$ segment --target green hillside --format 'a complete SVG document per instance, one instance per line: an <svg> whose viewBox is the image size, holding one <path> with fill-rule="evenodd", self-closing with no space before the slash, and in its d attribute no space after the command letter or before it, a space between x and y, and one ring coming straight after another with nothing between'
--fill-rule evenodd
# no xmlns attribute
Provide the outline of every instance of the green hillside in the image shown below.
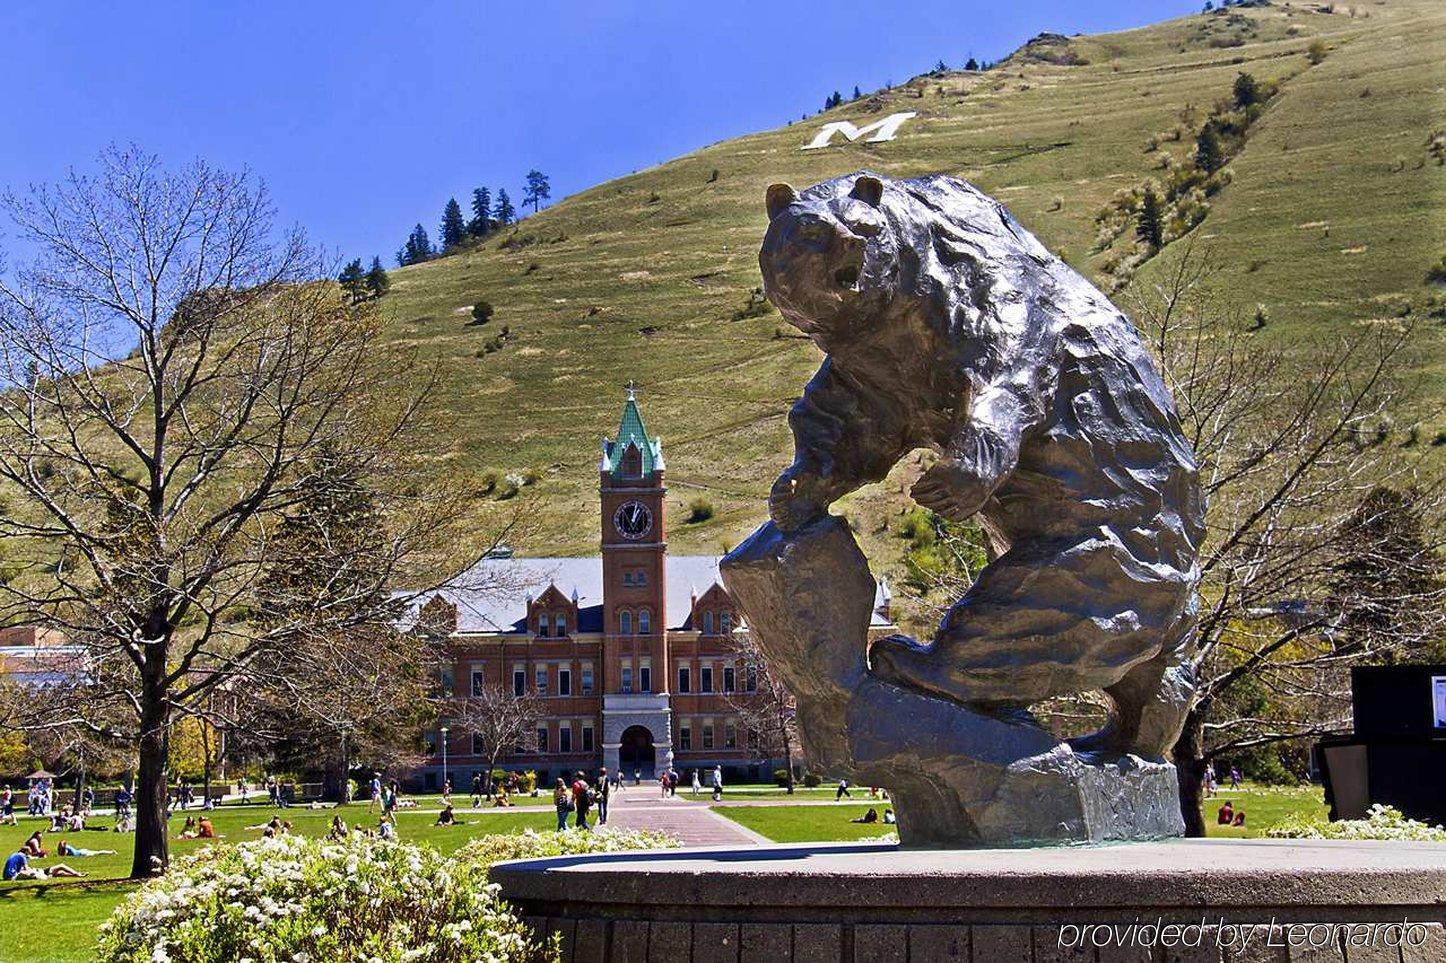
<svg viewBox="0 0 1446 963"><path fill-rule="evenodd" d="M663 437L670 478L670 540L676 550L717 551L736 542L761 520L767 487L791 451L784 413L820 359L767 305L751 304L766 185L779 180L801 186L863 167L902 177L940 171L963 176L1002 200L1040 239L1105 288L1123 243L1097 250L1096 214L1119 192L1158 175L1159 149L1181 158L1193 148L1193 134L1170 141L1175 126L1227 99L1239 71L1280 86L1227 168L1230 179L1193 235L1210 243L1221 267L1216 283L1247 312L1265 304L1271 323L1257 336L1277 343L1433 310L1426 271L1446 253L1446 169L1430 151L1430 138L1446 129L1446 6L1440 0L1379 0L1357 4L1283 3L1202 14L1121 33L1032 44L989 72L927 75L790 126L722 142L567 199L465 253L398 271L385 305L391 342L440 365L453 465L477 477L481 515L523 508L537 529L518 546L527 553L585 553L595 550L598 527L595 468L600 437L615 430L625 382L634 378L650 429ZM918 113L892 142L799 150L827 120L847 119L861 126L904 109ZM847 506L877 550L889 515L900 510L901 477ZM1438 316L1421 323L1422 364L1434 399L1446 395L1446 345ZM537 475L516 499L485 492L487 472ZM703 495L717 511L706 523L686 524L687 503ZM469 307L480 299L497 307L488 326L469 326ZM1446 425L1440 406L1425 414L1424 439ZM499 351L482 350L505 324L511 334ZM1325 42L1325 58L1312 65L1306 51L1313 40ZM1132 284L1148 280L1153 265L1145 263Z"/></svg>

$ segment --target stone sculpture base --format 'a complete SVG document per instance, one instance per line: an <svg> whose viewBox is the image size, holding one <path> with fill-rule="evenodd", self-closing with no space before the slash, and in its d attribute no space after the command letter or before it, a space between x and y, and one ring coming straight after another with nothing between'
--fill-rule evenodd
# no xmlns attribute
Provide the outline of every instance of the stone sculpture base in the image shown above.
<svg viewBox="0 0 1446 963"><path fill-rule="evenodd" d="M810 765L821 773L890 789L903 845L943 847L1158 838L1183 834L1174 766L1125 754L1080 753L1025 715L990 713L882 681L867 671L867 634L875 586L866 561L843 519L831 516L787 536L770 523L725 557L722 575L768 665L795 696L800 737Z"/></svg>
<svg viewBox="0 0 1446 963"><path fill-rule="evenodd" d="M567 857L496 864L491 872L503 895L535 928L562 934L564 963L713 963L864 963L958 961L1017 963L1068 961L1312 961L1316 963L1422 963L1446 959L1446 845L1398 842L1177 840L1114 846L924 852L877 844L825 844ZM1289 924L1380 924L1372 928L1289 930ZM1404 940L1390 926L1409 920ZM1315 944L1290 946L1293 937Z"/></svg>

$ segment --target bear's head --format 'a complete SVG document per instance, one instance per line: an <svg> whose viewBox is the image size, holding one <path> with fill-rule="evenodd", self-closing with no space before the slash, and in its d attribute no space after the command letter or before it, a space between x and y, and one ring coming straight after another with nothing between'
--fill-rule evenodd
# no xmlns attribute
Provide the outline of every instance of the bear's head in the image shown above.
<svg viewBox="0 0 1446 963"><path fill-rule="evenodd" d="M876 176L866 172L820 183L800 193L784 183L769 186L765 200L770 221L759 256L765 292L788 322L824 346L854 335L856 326L879 314L895 295L899 272L899 243L885 210L885 191L895 189Z"/></svg>

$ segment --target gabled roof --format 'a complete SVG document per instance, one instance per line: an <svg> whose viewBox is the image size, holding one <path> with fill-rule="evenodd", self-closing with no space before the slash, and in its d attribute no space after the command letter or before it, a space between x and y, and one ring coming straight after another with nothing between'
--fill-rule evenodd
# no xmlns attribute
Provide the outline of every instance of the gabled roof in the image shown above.
<svg viewBox="0 0 1446 963"><path fill-rule="evenodd" d="M461 633L526 633L529 598L538 598L554 586L578 605L577 632L603 632L602 617L603 589L603 560L597 556L536 558L486 557L457 579L457 587L429 594L414 601L415 608L438 596L457 607L457 631ZM694 598L700 598L721 581L719 570L720 555L670 555L666 557L665 627L670 630L689 628ZM874 626L888 623L879 613L888 600L886 590L881 585L875 596Z"/></svg>
<svg viewBox="0 0 1446 963"><path fill-rule="evenodd" d="M641 475L646 476L657 470L665 469L660 439L651 438L647 432L635 399L635 390L629 385L616 440L603 439L600 471L615 473L620 469L623 457L629 447L636 447L641 457Z"/></svg>

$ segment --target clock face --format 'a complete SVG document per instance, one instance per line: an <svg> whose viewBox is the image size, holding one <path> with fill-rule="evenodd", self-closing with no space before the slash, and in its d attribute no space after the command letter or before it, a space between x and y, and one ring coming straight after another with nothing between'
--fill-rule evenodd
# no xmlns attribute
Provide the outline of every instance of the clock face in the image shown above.
<svg viewBox="0 0 1446 963"><path fill-rule="evenodd" d="M651 530L653 522L651 511L639 501L630 501L621 505L614 514L614 526L624 538L639 539L647 535Z"/></svg>

